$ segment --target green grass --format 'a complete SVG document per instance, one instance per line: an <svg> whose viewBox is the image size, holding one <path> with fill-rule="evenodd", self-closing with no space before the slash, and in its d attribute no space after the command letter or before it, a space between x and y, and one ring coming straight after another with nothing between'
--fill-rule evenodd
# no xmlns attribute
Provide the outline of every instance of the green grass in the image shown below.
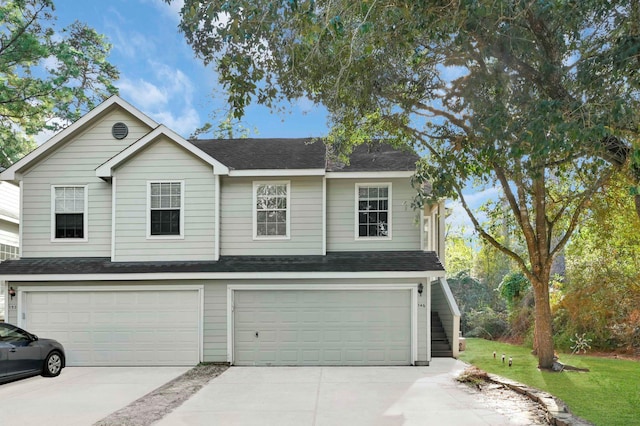
<svg viewBox="0 0 640 426"><path fill-rule="evenodd" d="M623 426L640 425L640 362L615 359L566 354L560 355L560 362L577 367L588 368L591 372L566 372L558 373L538 371L537 366L537 358L532 355L530 348L479 339L467 339L466 351L460 353L460 359L487 372L506 377L547 392L563 400L573 413L597 425L618 425ZM503 365L500 359L503 352L507 359L513 356L513 367L508 367L507 362ZM493 359L493 351L496 351L496 360Z"/></svg>

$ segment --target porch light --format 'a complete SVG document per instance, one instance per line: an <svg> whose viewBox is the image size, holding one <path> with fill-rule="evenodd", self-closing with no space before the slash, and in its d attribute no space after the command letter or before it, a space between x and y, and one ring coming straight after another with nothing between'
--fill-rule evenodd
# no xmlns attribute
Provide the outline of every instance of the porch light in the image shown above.
<svg viewBox="0 0 640 426"><path fill-rule="evenodd" d="M8 293L12 300L15 297L16 293L16 291L12 288L14 287L10 287L9 291L8 292Z"/></svg>
<svg viewBox="0 0 640 426"><path fill-rule="evenodd" d="M419 283L418 286L418 292L421 297L424 289L424 287L422 283L421 283Z"/></svg>

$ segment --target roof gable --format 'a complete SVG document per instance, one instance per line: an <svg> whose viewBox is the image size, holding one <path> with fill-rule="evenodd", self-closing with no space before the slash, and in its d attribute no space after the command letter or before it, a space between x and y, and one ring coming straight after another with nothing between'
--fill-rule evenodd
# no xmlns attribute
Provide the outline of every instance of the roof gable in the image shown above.
<svg viewBox="0 0 640 426"><path fill-rule="evenodd" d="M213 167L213 174L229 174L228 167L187 141L179 135L163 125L160 125L152 131L101 165L96 170L96 176L104 179L112 177L114 169L139 153L145 148L157 140L160 136L164 136L174 143L180 146Z"/></svg>
<svg viewBox="0 0 640 426"><path fill-rule="evenodd" d="M50 154L58 149L73 136L96 121L105 114L111 111L115 108L121 108L151 128L157 127L158 123L118 96L114 95L109 98L86 114L69 126L62 130L47 141L29 153L0 174L0 180L15 181L18 174L22 171L32 166Z"/></svg>

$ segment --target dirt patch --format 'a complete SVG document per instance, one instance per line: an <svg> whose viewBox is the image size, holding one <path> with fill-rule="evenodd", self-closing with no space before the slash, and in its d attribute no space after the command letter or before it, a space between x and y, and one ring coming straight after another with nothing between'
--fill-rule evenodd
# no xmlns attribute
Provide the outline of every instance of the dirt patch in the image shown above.
<svg viewBox="0 0 640 426"><path fill-rule="evenodd" d="M183 403L210 381L221 374L229 368L227 365L215 364L200 364L182 375L99 421L93 426L147 426L161 419Z"/></svg>
<svg viewBox="0 0 640 426"><path fill-rule="evenodd" d="M485 404L509 416L513 424L520 424L566 426L593 426L591 423L572 414L564 402L550 394L500 376L487 373L472 365L458 377L459 381L468 384L469 388L478 391L480 395L489 397ZM518 413L519 408L522 412Z"/></svg>
<svg viewBox="0 0 640 426"><path fill-rule="evenodd" d="M512 425L548 425L552 424L547 419L547 413L542 405L502 384L498 383L492 382L487 373L473 366L465 370L456 380L467 385L468 391L474 393L479 401L485 406L494 410L508 417Z"/></svg>

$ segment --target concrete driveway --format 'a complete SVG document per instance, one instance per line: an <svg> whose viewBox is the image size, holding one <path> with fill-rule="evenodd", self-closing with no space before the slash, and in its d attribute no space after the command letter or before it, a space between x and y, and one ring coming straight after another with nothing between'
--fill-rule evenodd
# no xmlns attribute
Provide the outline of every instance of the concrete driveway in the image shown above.
<svg viewBox="0 0 640 426"><path fill-rule="evenodd" d="M187 371L191 367L66 367L58 378L35 377L11 383L0 385L0 425L90 425L132 402Z"/></svg>
<svg viewBox="0 0 640 426"><path fill-rule="evenodd" d="M464 386L451 380L465 367L463 363L450 359L435 359L430 367L273 367L269 368L249 367L232 367L207 385L157 424L165 426L192 425L329 426L348 425L352 426L439 425L505 425L522 424L490 407Z"/></svg>

